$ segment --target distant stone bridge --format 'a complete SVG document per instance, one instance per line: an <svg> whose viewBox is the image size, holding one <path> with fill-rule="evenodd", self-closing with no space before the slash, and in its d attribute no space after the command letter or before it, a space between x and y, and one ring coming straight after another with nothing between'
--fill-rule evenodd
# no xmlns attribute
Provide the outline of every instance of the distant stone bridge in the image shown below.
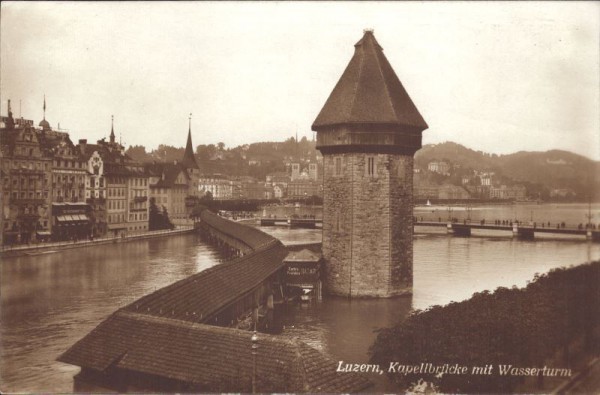
<svg viewBox="0 0 600 395"><path fill-rule="evenodd" d="M524 240L535 240L535 233L557 234L564 235L583 235L587 240L591 240L595 242L600 242L600 231L590 229L541 227L514 223L507 225L472 223L421 221L415 221L414 226L437 227L443 227L447 229L447 233L457 236L467 237L471 236L472 229L496 230L512 232L512 236Z"/></svg>

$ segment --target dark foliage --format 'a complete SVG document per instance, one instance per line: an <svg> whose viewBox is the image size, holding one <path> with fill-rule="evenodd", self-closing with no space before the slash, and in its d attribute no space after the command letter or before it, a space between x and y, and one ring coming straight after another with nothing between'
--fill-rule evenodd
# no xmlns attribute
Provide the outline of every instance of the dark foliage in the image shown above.
<svg viewBox="0 0 600 395"><path fill-rule="evenodd" d="M149 217L149 230L154 230L173 229L174 226L170 220L168 214L167 209L163 206L161 210L156 204L155 198L150 198Z"/></svg>
<svg viewBox="0 0 600 395"><path fill-rule="evenodd" d="M498 288L493 294L487 291L474 294L471 299L442 307L435 306L425 311L415 313L395 327L381 330L370 351L372 363L379 363L385 370L393 360L405 364L417 364L429 362L435 365L458 364L470 367L492 364L496 370L498 364L509 364L520 367L544 367L544 361L564 349L561 368L569 368L568 345L576 339L584 339L586 350L593 354L600 352L598 333L600 312L600 261L565 269L557 269L543 275L538 275L524 288ZM499 376L496 371L493 375L444 376L437 378L426 376L427 380L435 382L443 392L480 393L510 393L523 378L519 376ZM418 379L422 376L411 375L405 376L395 373L389 377L402 388Z"/></svg>

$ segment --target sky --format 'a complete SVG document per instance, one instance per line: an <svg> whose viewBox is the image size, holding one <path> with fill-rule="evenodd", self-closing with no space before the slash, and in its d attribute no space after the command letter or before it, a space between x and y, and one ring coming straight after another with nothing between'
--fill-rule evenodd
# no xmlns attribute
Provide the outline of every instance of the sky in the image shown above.
<svg viewBox="0 0 600 395"><path fill-rule="evenodd" d="M39 122L43 117L43 99L46 95L46 118L53 127L68 130L74 142L83 137L92 142L110 134L112 114L116 136L126 145L145 145L148 151L162 144L185 146L190 112L194 145L225 143L227 147L262 141L282 141L296 134L312 138L311 125L353 55L355 43L362 37L364 28L374 29L375 38L430 128L423 133L423 144L453 141L483 152L505 154L521 151L567 150L600 160L600 2L252 2L248 3L230 2L2 2L0 6L0 114L7 115L7 99L11 99L13 114Z"/></svg>

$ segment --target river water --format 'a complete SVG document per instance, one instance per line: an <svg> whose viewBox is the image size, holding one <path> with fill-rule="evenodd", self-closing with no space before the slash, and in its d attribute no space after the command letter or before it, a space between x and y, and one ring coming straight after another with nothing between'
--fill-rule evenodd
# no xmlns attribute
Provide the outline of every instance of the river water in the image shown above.
<svg viewBox="0 0 600 395"><path fill-rule="evenodd" d="M158 288L219 263L221 258L214 249L206 245L194 234L103 246L97 246L54 253L8 259L1 262L0 389L4 392L68 392L72 390L72 378L79 368L54 361L58 356L118 308ZM424 309L432 305L464 300L474 292L494 289L499 286L523 286L537 273L543 273L555 267L581 263L600 258L600 245L574 239L549 237L531 242L513 240L510 235L477 233L472 238L455 238L445 235L443 229L425 229L418 229L414 239L414 297L385 300L349 300L341 298L329 298L318 304L289 306L284 320L286 325L285 335L297 337L326 352L336 360L362 362L368 359L367 351L376 336L374 330L400 322L412 309ZM514 210L526 216L532 210L546 221L576 223L586 222L587 205L525 205L516 207L494 206L472 209L488 219L509 219ZM296 230L272 228L262 228L287 243L320 241L320 230ZM600 205L592 205L592 213L597 219Z"/></svg>

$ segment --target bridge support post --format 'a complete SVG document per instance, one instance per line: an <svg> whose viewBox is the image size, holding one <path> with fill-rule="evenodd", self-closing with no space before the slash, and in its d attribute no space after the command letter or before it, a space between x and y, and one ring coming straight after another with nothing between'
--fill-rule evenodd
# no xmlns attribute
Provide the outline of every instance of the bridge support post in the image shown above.
<svg viewBox="0 0 600 395"><path fill-rule="evenodd" d="M454 235L454 236L461 237L470 237L471 235L471 230L470 226L466 225L453 224L452 227Z"/></svg>
<svg viewBox="0 0 600 395"><path fill-rule="evenodd" d="M534 240L534 229L532 228L519 228L518 231L518 238L522 240Z"/></svg>

